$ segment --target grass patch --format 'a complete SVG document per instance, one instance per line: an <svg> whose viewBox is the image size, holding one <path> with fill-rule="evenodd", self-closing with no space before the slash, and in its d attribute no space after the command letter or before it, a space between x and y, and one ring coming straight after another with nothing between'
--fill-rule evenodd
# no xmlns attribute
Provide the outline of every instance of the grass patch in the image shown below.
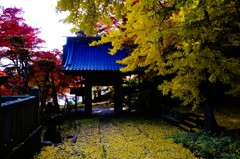
<svg viewBox="0 0 240 159"><path fill-rule="evenodd" d="M213 135L207 134L203 132L198 132L194 133L187 133L171 135L170 138L172 138L176 143L180 143L191 150L196 156L201 157L208 159L236 159L240 158L240 141L232 140L229 136L217 135Z"/></svg>

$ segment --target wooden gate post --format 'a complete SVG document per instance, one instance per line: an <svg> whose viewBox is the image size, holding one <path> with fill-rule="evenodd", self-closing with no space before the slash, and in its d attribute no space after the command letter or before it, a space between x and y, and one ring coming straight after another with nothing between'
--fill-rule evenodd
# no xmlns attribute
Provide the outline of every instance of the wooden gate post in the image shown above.
<svg viewBox="0 0 240 159"><path fill-rule="evenodd" d="M122 84L121 80L118 80L114 85L114 94L113 98L114 102L114 111L118 113L121 113L122 111L123 95Z"/></svg>
<svg viewBox="0 0 240 159"><path fill-rule="evenodd" d="M86 83L85 86L85 113L90 114L92 111L92 86L88 83Z"/></svg>

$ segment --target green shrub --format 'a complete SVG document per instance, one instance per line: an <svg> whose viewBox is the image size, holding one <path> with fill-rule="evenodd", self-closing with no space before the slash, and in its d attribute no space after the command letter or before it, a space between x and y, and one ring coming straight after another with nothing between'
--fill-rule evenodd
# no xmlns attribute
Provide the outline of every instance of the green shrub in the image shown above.
<svg viewBox="0 0 240 159"><path fill-rule="evenodd" d="M208 159L240 159L240 141L233 141L229 136L219 135L212 135L202 132L198 132L194 133L185 133L173 135L168 136L173 139L175 143L180 143L184 146L190 149L196 156L201 157Z"/></svg>

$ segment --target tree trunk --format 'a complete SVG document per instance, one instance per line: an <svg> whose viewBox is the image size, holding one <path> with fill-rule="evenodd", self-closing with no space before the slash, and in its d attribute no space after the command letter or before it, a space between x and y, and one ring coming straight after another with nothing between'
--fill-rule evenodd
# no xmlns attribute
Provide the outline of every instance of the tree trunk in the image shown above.
<svg viewBox="0 0 240 159"><path fill-rule="evenodd" d="M213 107L216 107L217 100L216 102L217 96L215 86L214 84L208 84L208 87L206 89L208 90L206 94L207 94L207 98L204 104L204 121L203 130L206 132L217 133L219 132L219 128L214 114Z"/></svg>
<svg viewBox="0 0 240 159"><path fill-rule="evenodd" d="M52 96L53 100L53 101L56 112L60 112L59 104L58 103L57 94L55 93L53 93L53 98Z"/></svg>
<svg viewBox="0 0 240 159"><path fill-rule="evenodd" d="M53 102L56 112L60 112L59 104L58 103L57 92L54 80L53 79L52 77L52 94Z"/></svg>
<svg viewBox="0 0 240 159"><path fill-rule="evenodd" d="M218 130L218 127L215 117L212 106L211 102L209 102L209 99L207 99L204 105L205 110L204 115L204 121L203 130L206 132L210 132L214 133L218 132L219 128Z"/></svg>

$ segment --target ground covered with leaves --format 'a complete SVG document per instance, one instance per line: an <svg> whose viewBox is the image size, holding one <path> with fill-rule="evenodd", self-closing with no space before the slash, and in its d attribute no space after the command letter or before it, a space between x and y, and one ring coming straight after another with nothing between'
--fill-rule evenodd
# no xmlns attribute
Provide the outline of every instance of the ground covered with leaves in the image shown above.
<svg viewBox="0 0 240 159"><path fill-rule="evenodd" d="M76 143L72 142L71 138L65 138L62 144L50 146L44 146L40 152L40 153L34 156L35 159L43 159L51 158L49 159L82 158L105 159L145 159L174 159L187 158L189 159L196 158L190 150L186 148L180 143L175 143L171 138L167 137L172 134L182 134L181 130L161 120L161 119L141 117L104 117L100 118L89 118L76 120L77 128L75 129L67 127L67 124L62 126L61 134L63 137L70 133L74 134L74 132L79 131Z"/></svg>

